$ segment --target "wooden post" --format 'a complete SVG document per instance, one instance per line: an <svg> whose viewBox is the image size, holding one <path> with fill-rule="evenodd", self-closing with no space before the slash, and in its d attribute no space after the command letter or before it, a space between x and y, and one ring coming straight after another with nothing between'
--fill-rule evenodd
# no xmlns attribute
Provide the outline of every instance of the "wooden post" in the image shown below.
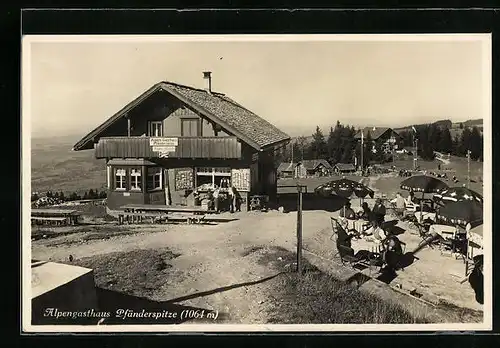
<svg viewBox="0 0 500 348"><path fill-rule="evenodd" d="M302 188L298 183L297 185L298 198L297 207L297 271L301 276L302 272L302 261L301 263L302 255Z"/></svg>

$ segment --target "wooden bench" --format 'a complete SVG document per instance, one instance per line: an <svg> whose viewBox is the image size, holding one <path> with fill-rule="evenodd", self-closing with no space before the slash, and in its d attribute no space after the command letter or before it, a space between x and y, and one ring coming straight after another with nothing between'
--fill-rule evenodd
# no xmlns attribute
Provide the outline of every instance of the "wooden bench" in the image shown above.
<svg viewBox="0 0 500 348"><path fill-rule="evenodd" d="M32 223L36 223L39 222L43 224L44 223L54 223L57 225L63 225L68 223L68 218L66 217L46 217L36 216L32 216L31 219Z"/></svg>
<svg viewBox="0 0 500 348"><path fill-rule="evenodd" d="M119 224L123 224L124 222L131 223L140 223L147 219L153 224L157 221L165 220L168 219L168 214L151 212L149 213L137 213L125 212L121 212L118 217L119 217L118 220Z"/></svg>

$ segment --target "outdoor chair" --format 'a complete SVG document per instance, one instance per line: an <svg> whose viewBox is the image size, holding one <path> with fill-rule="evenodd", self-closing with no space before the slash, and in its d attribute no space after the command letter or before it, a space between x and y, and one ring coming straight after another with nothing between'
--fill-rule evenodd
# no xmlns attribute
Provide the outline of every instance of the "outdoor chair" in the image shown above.
<svg viewBox="0 0 500 348"><path fill-rule="evenodd" d="M367 269L368 267L370 277L372 272L372 268L375 267L379 270L385 265L382 254L369 252L368 250L360 250L355 254L353 249L349 246L341 243L337 243L338 253L339 256L343 265L348 265L355 269Z"/></svg>
<svg viewBox="0 0 500 348"><path fill-rule="evenodd" d="M331 224L333 233L330 239L333 239L334 235L336 244L340 243L342 244L347 243L350 247L350 241L353 236L354 235L349 235L342 225L339 222L336 218L332 217L331 218ZM337 252L334 256L334 257L339 256L339 252L337 250Z"/></svg>
<svg viewBox="0 0 500 348"><path fill-rule="evenodd" d="M418 235L421 239L420 244L427 242L427 238L429 237L429 232L430 226L435 222L431 221L433 220L427 219L422 222L419 222L416 216L412 215L408 216L406 220L409 221L409 228L413 230L417 231ZM432 243L428 243L430 244L426 244L432 249L433 249Z"/></svg>
<svg viewBox="0 0 500 348"><path fill-rule="evenodd" d="M442 256L445 250L450 251L450 255L455 257L456 260L461 257L465 260L466 255L467 251L467 239L465 233L455 232L452 238L441 238L440 243L440 251Z"/></svg>

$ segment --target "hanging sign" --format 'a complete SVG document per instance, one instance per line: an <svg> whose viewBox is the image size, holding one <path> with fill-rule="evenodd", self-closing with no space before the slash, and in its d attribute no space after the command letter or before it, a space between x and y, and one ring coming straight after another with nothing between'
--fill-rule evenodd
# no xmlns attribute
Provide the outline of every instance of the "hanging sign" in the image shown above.
<svg viewBox="0 0 500 348"><path fill-rule="evenodd" d="M152 137L154 138L150 138L150 142L151 150L158 153L159 158L167 158L169 155L169 153L175 152L178 145L178 138L177 138Z"/></svg>
<svg viewBox="0 0 500 348"><path fill-rule="evenodd" d="M155 137L154 137L150 138L150 146L159 147L174 147L178 146L178 138Z"/></svg>

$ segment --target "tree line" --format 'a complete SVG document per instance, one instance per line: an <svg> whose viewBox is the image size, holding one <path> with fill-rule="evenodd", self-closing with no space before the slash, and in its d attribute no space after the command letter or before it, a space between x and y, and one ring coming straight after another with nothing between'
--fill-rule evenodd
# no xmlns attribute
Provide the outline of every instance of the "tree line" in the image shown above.
<svg viewBox="0 0 500 348"><path fill-rule="evenodd" d="M356 130L353 126L343 125L338 120L336 125L330 128L326 137L318 125L309 141L306 137L298 137L288 145L276 152L276 162L298 162L302 160L325 159L331 164L340 163L356 163L361 166L361 142L355 139ZM413 126L416 131L410 130L405 130L397 133L401 136L400 146L409 147L414 147L416 142L418 155L425 160L432 160L435 156L434 151L461 157L466 156L468 150L472 151L470 155L472 160L483 160L483 136L477 127L462 127L460 137L457 133L453 139L449 128L446 124L437 123ZM369 131L364 139L363 168L372 163L380 163L392 161L392 154L384 153L381 142L374 142Z"/></svg>
<svg viewBox="0 0 500 348"><path fill-rule="evenodd" d="M452 139L450 129L433 124L420 125L415 127L416 133L408 130L399 132L403 140L403 146L414 146L413 140L416 139L417 149L418 155L425 160L430 160L434 159L434 151L461 157L465 157L470 150L470 159L483 161L483 136L477 126L461 128L461 134L456 133Z"/></svg>
<svg viewBox="0 0 500 348"><path fill-rule="evenodd" d="M57 199L61 201L71 201L91 199L103 199L107 197L107 193L106 190L99 191L99 189L89 189L89 190L80 195L75 191L66 196L62 191L57 192L47 191L45 195L48 198L52 198ZM32 202L37 200L41 198L37 193L33 193L31 197Z"/></svg>

